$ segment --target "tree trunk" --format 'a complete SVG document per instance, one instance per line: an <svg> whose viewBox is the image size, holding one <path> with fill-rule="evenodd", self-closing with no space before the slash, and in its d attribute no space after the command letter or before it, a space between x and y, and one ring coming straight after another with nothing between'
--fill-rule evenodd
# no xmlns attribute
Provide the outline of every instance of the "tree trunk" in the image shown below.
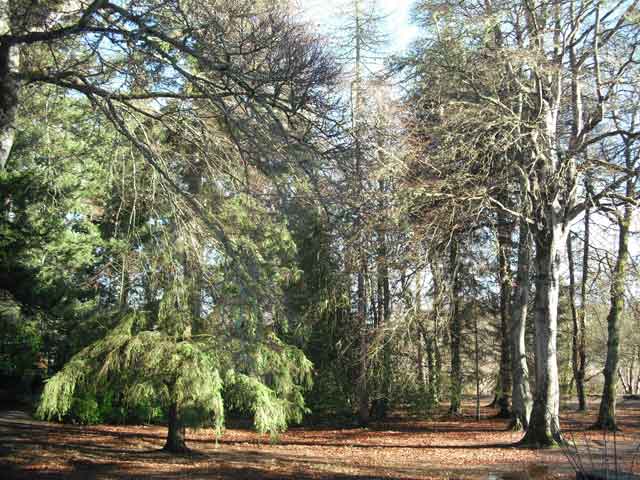
<svg viewBox="0 0 640 480"><path fill-rule="evenodd" d="M620 368L618 368L618 376L622 385L624 395L625 394L629 394L631 393L630 384L627 384L627 379L626 381L625 376Z"/></svg>
<svg viewBox="0 0 640 480"><path fill-rule="evenodd" d="M576 378L576 384L578 392L579 408L580 411L587 411L587 406L585 388L584 386L586 373L586 324L587 284L589 272L590 227L590 210L587 206L585 210L584 227L585 225L583 252L581 290L580 296L581 304L578 313L578 325L580 334L578 340L578 375ZM585 185L589 189L589 183Z"/></svg>
<svg viewBox="0 0 640 480"><path fill-rule="evenodd" d="M185 428L181 421L178 407L176 402L172 402L169 407L168 416L168 429L166 442L163 448L166 451L173 453L185 453L190 450L186 447L185 438Z"/></svg>
<svg viewBox="0 0 640 480"><path fill-rule="evenodd" d="M453 415L461 415L462 388L462 369L460 349L461 333L462 327L460 301L461 290L459 270L460 265L457 240L452 238L450 251L451 297L450 299L451 303L450 334L451 362L451 373L450 404L449 413Z"/></svg>
<svg viewBox="0 0 640 480"><path fill-rule="evenodd" d="M428 371L428 391L431 404L435 406L440 403L442 390L441 385L442 359L438 337L440 333L440 316L444 290L442 282L442 276L435 261L430 254L429 262L433 281L433 332L426 341L426 348Z"/></svg>
<svg viewBox="0 0 640 480"><path fill-rule="evenodd" d="M560 264L559 247L564 243L566 232L562 225L554 222L552 214L547 217L550 224L535 234L536 246L535 264L536 268L535 320L536 374L536 389L529 427L522 441L523 445L538 447L554 446L561 440L559 428L559 387L557 357L557 315L559 292L559 270Z"/></svg>
<svg viewBox="0 0 640 480"><path fill-rule="evenodd" d="M572 235L570 232L567 237L567 255L569 267L569 293L572 317L572 361L573 377L575 381L578 404L578 410L583 412L586 408L586 402L584 390L584 366L581 362L581 358L584 357L584 352L581 353L580 345L583 332L580 327L579 313L576 305L575 272L575 266L573 254ZM587 273L583 270L583 276ZM584 303L584 296L581 301ZM584 307L582 304L581 311Z"/></svg>
<svg viewBox="0 0 640 480"><path fill-rule="evenodd" d="M433 371L432 379L432 383L433 387L432 393L434 401L434 405L439 404L441 400L442 396L442 364L443 366L442 354L438 340L437 334L434 334L432 338L433 351L434 357L435 367Z"/></svg>
<svg viewBox="0 0 640 480"><path fill-rule="evenodd" d="M381 305L380 312L380 319L383 331L383 344L382 351L383 355L382 388L382 409L383 417L386 417L389 407L389 401L391 394L392 369L391 368L391 346L389 339L391 312L391 299L389 277L389 268L387 260L387 240L385 230L386 226L378 229L378 279L379 293L381 296L378 300ZM379 160L382 164L384 161L382 140L378 132L377 136L378 154ZM385 185L382 179L378 181L381 198L385 191ZM380 210L383 211L384 207L381 201Z"/></svg>
<svg viewBox="0 0 640 480"><path fill-rule="evenodd" d="M423 332L424 328L424 319L422 309L422 275L420 269L416 273L415 281L416 285L415 300L415 307L418 325L417 334L417 370L419 385L421 392L424 393L427 384L424 363L423 345L428 340Z"/></svg>
<svg viewBox="0 0 640 480"><path fill-rule="evenodd" d="M424 366L423 343L426 343L421 331L418 331L417 350L417 360L418 380L420 389L424 392L426 389L427 383L426 378L426 374Z"/></svg>
<svg viewBox="0 0 640 480"><path fill-rule="evenodd" d="M511 389L512 385L511 368L510 320L512 281L510 262L512 247L513 224L503 213L499 212L497 229L498 245L498 276L500 287L500 318L501 352L499 370L499 388L496 392L498 410L498 417L505 418L510 418Z"/></svg>
<svg viewBox="0 0 640 480"><path fill-rule="evenodd" d="M359 363L359 372L357 381L358 405L358 418L360 425L364 426L368 425L370 419L369 396L367 377L368 369L368 350L369 346L368 339L369 332L367 326L367 304L365 278L366 261L362 248L359 253L360 261L360 270L357 275L358 316L357 320L358 324L360 340Z"/></svg>
<svg viewBox="0 0 640 480"><path fill-rule="evenodd" d="M639 394L640 392L640 370L636 375L634 388L633 393L635 394ZM637 357L640 361L640 348L638 351L638 357Z"/></svg>
<svg viewBox="0 0 640 480"><path fill-rule="evenodd" d="M529 272L530 268L531 236L526 221L521 221L519 229L518 264L516 283L513 299L512 314L512 332L513 354L512 360L513 378L512 421L511 427L515 430L526 429L528 428L532 405L531 393L529 383L529 376L526 352L526 322L527 318L530 287L530 279Z"/></svg>
<svg viewBox="0 0 640 480"><path fill-rule="evenodd" d="M629 368L628 382L631 391L629 393L633 395L635 392L634 386L635 376L635 359L636 361L638 347L636 346L635 346L632 351L632 355Z"/></svg>
<svg viewBox="0 0 640 480"><path fill-rule="evenodd" d="M367 382L368 364L368 339L366 278L368 267L367 257L364 246L365 240L364 232L360 231L363 223L359 213L355 223L358 238L358 260L357 286L358 324L360 339L359 366L360 370L357 379L358 413L359 422L363 426L368 425L370 419L369 398L369 391ZM353 0L355 27L355 76L352 86L352 127L355 144L355 178L358 197L358 201L363 201L362 166L362 155L360 114L362 110L362 71L361 48L362 32L360 0Z"/></svg>
<svg viewBox="0 0 640 480"><path fill-rule="evenodd" d="M123 311L127 310L128 306L130 282L127 261L127 256L124 252L121 257L122 258L121 271L120 287L119 302L120 309Z"/></svg>
<svg viewBox="0 0 640 480"><path fill-rule="evenodd" d="M476 392L476 412L475 414L476 420L480 420L480 379L479 356L479 350L478 327L478 316L474 314L474 336L475 370Z"/></svg>
<svg viewBox="0 0 640 480"><path fill-rule="evenodd" d="M576 309L575 296L575 280L573 256L570 232L567 238L567 252L570 269L570 291L573 327L572 344L572 365L579 411L586 411L586 401L584 385L586 362L585 329L586 301L586 290L588 274L590 213L588 205L585 210L585 233L583 251L582 273L580 303L580 308ZM580 63L575 44L569 47L569 61L571 76L571 111L572 117L569 144L574 147L578 142L578 138L584 127L584 113ZM575 9L575 2L569 2L569 8L572 28L579 28L579 21ZM586 189L588 193L590 189L587 173Z"/></svg>
<svg viewBox="0 0 640 480"><path fill-rule="evenodd" d="M616 430L616 390L618 366L619 362L620 322L624 307L624 295L626 268L628 260L628 242L629 230L633 209L631 203L625 203L623 218L619 219L619 236L617 261L614 269L611 290L611 300L610 309L607 319L608 331L607 352L604 373L604 386L597 420L593 428L608 430ZM633 196L633 181L627 181L627 196Z"/></svg>
<svg viewBox="0 0 640 480"><path fill-rule="evenodd" d="M15 123L18 104L19 84L13 76L19 67L19 53L18 46L12 46L6 43L0 42L0 171L5 169L15 139L16 127ZM0 8L7 11L0 13L0 31L6 32L10 31L8 15L9 17L7 2L1 1Z"/></svg>
<svg viewBox="0 0 640 480"><path fill-rule="evenodd" d="M189 243L186 238L181 241L184 249L183 254L183 259L184 279L188 289L188 298L189 308L192 319L190 327L192 335L198 335L206 332L206 327L202 317L202 298L203 276L200 258L205 253L196 251L189 251ZM186 168L184 175L184 180L190 194L194 197L198 197L202 192L203 165L197 161L198 155L193 152L193 158ZM183 145L179 148L190 148Z"/></svg>

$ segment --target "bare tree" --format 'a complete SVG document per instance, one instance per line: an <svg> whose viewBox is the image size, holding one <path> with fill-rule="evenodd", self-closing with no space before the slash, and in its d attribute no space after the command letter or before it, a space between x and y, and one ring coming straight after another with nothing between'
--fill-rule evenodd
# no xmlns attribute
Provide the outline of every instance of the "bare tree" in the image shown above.
<svg viewBox="0 0 640 480"><path fill-rule="evenodd" d="M590 205L597 205L626 180L637 176L637 171L627 169L614 180L599 185L600 190L579 199L579 172L588 169L615 171L617 166L591 158L586 151L611 137L624 134L634 138L640 134L635 128L621 127L613 121L615 113L610 107L624 101L624 86L634 82L632 72L638 59L638 26L632 19L638 2L611 4L555 0L550 2L490 2L490 8L485 4L424 1L421 11L432 30L422 57L410 60L420 66L417 77L429 85L429 92L422 95L420 116L434 120L420 127L431 141L430 148L425 151L434 176L447 180L446 184L431 182L431 195L449 203L451 210L463 204L501 210L529 225L535 247L535 328L536 389L530 423L522 444L537 446L552 445L559 440L559 388L556 352L560 254L565 245L570 226ZM530 209L513 208L502 201L504 182L518 177L522 197L530 204ZM500 41L486 42L485 31L500 36ZM453 163L458 167L453 176L446 166Z"/></svg>

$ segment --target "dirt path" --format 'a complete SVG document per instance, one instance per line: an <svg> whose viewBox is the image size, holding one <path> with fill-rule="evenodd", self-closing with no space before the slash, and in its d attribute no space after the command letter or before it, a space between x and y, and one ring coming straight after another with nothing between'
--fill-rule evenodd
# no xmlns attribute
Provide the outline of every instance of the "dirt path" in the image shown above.
<svg viewBox="0 0 640 480"><path fill-rule="evenodd" d="M242 429L228 429L217 444L211 432L204 430L188 433L188 444L194 451L193 455L180 457L160 452L166 431L163 427L125 426L102 426L84 427L35 421L22 412L11 411L0 413L0 479L81 478L119 479L132 478L176 479L180 478L199 479L382 479L466 478L504 480L560 478L571 478L571 469L562 451L531 451L512 447L521 435L506 430L505 420L486 418L478 422L469 418L453 419L442 417L426 421L399 418L367 428L329 429L293 428L273 444L264 436ZM640 402L623 403L620 412L624 433L616 438L619 451L631 449L637 442L640 423ZM589 415L564 414L566 432L580 432L593 418L591 411ZM600 433L589 434L593 448L603 447ZM494 411L483 409L483 415L488 418Z"/></svg>

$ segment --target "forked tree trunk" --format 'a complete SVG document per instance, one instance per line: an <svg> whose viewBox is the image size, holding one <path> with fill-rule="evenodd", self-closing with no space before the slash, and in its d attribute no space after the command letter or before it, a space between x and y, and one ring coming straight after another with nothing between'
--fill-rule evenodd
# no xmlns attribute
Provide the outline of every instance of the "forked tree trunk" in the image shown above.
<svg viewBox="0 0 640 480"><path fill-rule="evenodd" d="M513 378L512 419L511 428L515 430L528 429L532 406L532 402L526 353L526 322L527 318L530 287L530 275L531 237L526 221L521 221L519 229L518 262L516 284L513 297L512 314L512 332L513 354L512 358Z"/></svg>
<svg viewBox="0 0 640 480"><path fill-rule="evenodd" d="M189 451L185 442L185 428L181 421L179 409L176 402L172 402L169 408L168 415L168 429L166 442L163 448L166 451L173 453L184 453Z"/></svg>
<svg viewBox="0 0 640 480"><path fill-rule="evenodd" d="M535 448L554 446L560 442L559 419L559 385L557 361L557 313L559 293L559 272L560 262L559 249L565 240L566 231L560 223L553 224L553 214L547 217L552 224L535 234L536 246L535 264L536 268L535 320L536 374L536 389L529 427L521 443Z"/></svg>
<svg viewBox="0 0 640 480"><path fill-rule="evenodd" d="M619 358L620 322L624 307L624 296L626 267L628 260L628 242L629 230L633 209L632 205L628 203L625 205L623 218L619 219L619 236L617 261L614 269L611 290L611 302L610 309L607 319L608 331L607 352L604 373L604 386L597 420L594 427L598 429L617 430L616 417L616 389ZM633 195L633 182L627 181L627 196Z"/></svg>

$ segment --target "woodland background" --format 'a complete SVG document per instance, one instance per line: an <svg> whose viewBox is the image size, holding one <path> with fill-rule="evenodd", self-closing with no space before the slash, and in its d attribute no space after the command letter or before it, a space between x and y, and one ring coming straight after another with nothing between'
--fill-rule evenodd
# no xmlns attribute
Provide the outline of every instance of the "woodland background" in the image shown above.
<svg viewBox="0 0 640 480"><path fill-rule="evenodd" d="M211 426L222 432L225 418L251 418L257 431L277 435L292 423L328 421L363 425L400 408L426 417L441 403L458 416L463 395L490 395L514 428L527 430L523 442L542 447L559 441L560 398L576 398L582 410L589 395L599 395L598 427L615 428L617 394L639 395L640 357L636 216L639 149L639 18L637 1L553 0L458 2L419 0L412 9L418 37L406 51L382 55L388 38L379 6L363 0L346 1L329 36L288 2L140 0L110 1L0 1L0 365L5 403L30 401L41 418L82 423L168 423L167 450L184 451L184 427Z"/></svg>

